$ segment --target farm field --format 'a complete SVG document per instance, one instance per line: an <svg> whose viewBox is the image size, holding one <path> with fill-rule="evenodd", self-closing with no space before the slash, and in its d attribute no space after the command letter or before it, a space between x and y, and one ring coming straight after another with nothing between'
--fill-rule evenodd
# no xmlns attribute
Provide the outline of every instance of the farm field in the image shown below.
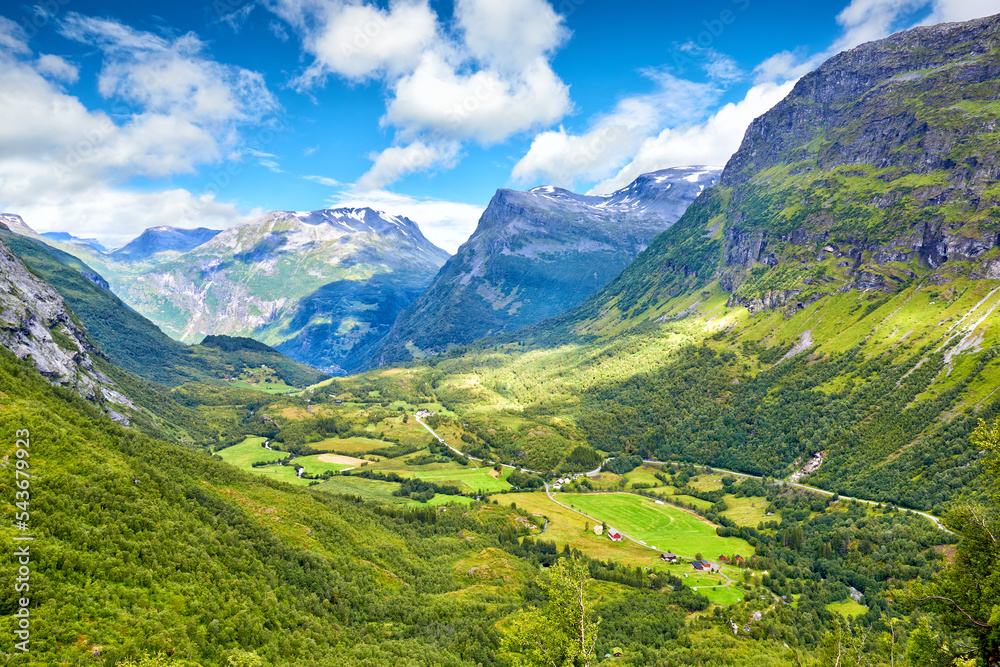
<svg viewBox="0 0 1000 667"><path fill-rule="evenodd" d="M631 488L635 483L646 484L652 484L653 486L662 487L664 483L655 477L655 473L660 472L661 467L657 465L647 464L643 465L627 473L625 477L628 483L626 488Z"/></svg>
<svg viewBox="0 0 1000 667"><path fill-rule="evenodd" d="M762 497L747 497L739 498L731 494L726 494L723 499L730 508L721 514L732 520L741 526L755 527L765 518L768 501Z"/></svg>
<svg viewBox="0 0 1000 667"><path fill-rule="evenodd" d="M349 438L328 438L320 442L308 443L308 447L315 450L337 452L354 455L395 446L395 443L388 442L374 438L360 437L351 437Z"/></svg>
<svg viewBox="0 0 1000 667"><path fill-rule="evenodd" d="M337 472L345 469L357 467L367 462L356 459L330 454L322 454L304 457L300 457L294 460L294 464L301 465L309 474L318 475L328 471Z"/></svg>
<svg viewBox="0 0 1000 667"><path fill-rule="evenodd" d="M722 488L722 482L721 475L715 474L699 474L696 479L692 478L689 482L689 485L699 491L714 491Z"/></svg>
<svg viewBox="0 0 1000 667"><path fill-rule="evenodd" d="M684 557L691 558L701 552L705 558L714 561L721 554L750 553L752 548L744 541L737 538L722 538L715 534L715 527L699 517L667 504L659 505L644 497L631 494L602 494L565 495L558 497L560 501L595 518L602 520L632 537L663 550L672 551Z"/></svg>
<svg viewBox="0 0 1000 667"><path fill-rule="evenodd" d="M510 484L505 481L513 469L504 468L498 479L491 475L492 468L474 467L474 463L464 467L456 462L434 463L418 466L406 465L405 460L409 458L427 454L428 450L422 450L410 456L393 459L370 464L370 469L374 472L393 472L402 476L413 477L440 484L453 484L466 491L475 491L482 490L488 493L511 489Z"/></svg>
<svg viewBox="0 0 1000 667"><path fill-rule="evenodd" d="M253 474L269 477L274 480L300 486L305 486L315 480L310 480L297 477L296 469L292 466L274 465L265 467L251 468L244 468Z"/></svg>
<svg viewBox="0 0 1000 667"><path fill-rule="evenodd" d="M265 449L262 445L267 438L252 436L248 436L243 442L218 451L217 454L226 462L242 469L249 470L253 463L279 460L289 456L286 452Z"/></svg>
<svg viewBox="0 0 1000 667"><path fill-rule="evenodd" d="M571 548L578 549L594 559L613 560L628 566L648 567L653 570L663 570L681 578L688 587L697 587L699 592L716 604L732 604L746 592L731 585L722 587L726 580L721 575L696 574L689 564L668 565L659 559L658 553L627 540L616 543L603 536L597 536L591 531L585 531L586 518L553 502L543 493L519 493L498 495L491 498L501 504L515 503L519 507L531 513L546 516L549 521L546 531L538 538L554 541L559 549L568 544ZM709 586L721 586L716 589Z"/></svg>
<svg viewBox="0 0 1000 667"><path fill-rule="evenodd" d="M284 394L293 394L301 392L302 390L283 383L264 383L254 384L240 380L233 380L228 383L234 387L245 389L249 389L277 395Z"/></svg>
<svg viewBox="0 0 1000 667"><path fill-rule="evenodd" d="M400 502L400 498L393 496L392 492L401 487L398 483L367 479L359 477L336 475L323 482L313 488L331 493L358 496L368 500L390 503Z"/></svg>

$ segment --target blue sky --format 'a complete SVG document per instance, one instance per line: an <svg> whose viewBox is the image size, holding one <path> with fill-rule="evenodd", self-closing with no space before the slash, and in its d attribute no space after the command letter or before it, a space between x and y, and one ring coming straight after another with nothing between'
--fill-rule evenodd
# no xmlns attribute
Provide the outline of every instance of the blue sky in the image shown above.
<svg viewBox="0 0 1000 667"><path fill-rule="evenodd" d="M807 3L766 0L704 0L696 3L587 0L397 0L393 2L322 0L93 2L86 0L45 0L41 5L4 3L0 17L0 209L22 215L35 229L65 231L119 245L151 225L227 227L269 210L309 210L340 205L368 205L413 217L432 240L451 252L468 236L496 189L552 183L582 191L609 192L644 172L683 164L724 164L751 120L785 96L797 78L840 50L921 23L968 19L1000 11L1000 0L817 0Z"/></svg>

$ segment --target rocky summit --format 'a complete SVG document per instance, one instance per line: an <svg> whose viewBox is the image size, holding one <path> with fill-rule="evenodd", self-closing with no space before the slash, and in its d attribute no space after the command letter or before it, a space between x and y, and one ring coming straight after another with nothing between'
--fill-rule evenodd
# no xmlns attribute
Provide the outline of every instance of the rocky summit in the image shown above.
<svg viewBox="0 0 1000 667"><path fill-rule="evenodd" d="M603 287L634 259L657 235L672 225L704 190L717 182L719 167L679 167L643 175L627 187L608 195L581 195L548 185L525 192L499 189L482 216L474 234L445 265L430 287L401 315L372 361L377 364L401 361L428 353L437 353L478 338L523 327L568 309Z"/></svg>

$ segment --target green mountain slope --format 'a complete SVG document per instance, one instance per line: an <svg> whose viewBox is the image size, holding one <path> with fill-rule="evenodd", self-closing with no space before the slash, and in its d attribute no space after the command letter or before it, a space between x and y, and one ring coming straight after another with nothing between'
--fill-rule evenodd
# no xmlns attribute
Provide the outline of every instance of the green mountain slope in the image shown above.
<svg viewBox="0 0 1000 667"><path fill-rule="evenodd" d="M169 338L154 324L133 310L107 289L104 280L87 265L75 257L27 237L0 230L0 239L14 251L37 275L56 288L83 323L90 338L112 363L129 372L151 381L174 387L192 381L217 381L228 375L238 376L246 368L259 368L263 363L274 369L278 377L289 385L303 387L322 380L325 374L292 361L274 350L257 348L251 351L236 345L226 350L206 345L188 346Z"/></svg>
<svg viewBox="0 0 1000 667"><path fill-rule="evenodd" d="M531 445L539 427L553 428L594 448L711 464L783 478L798 470L806 480L843 493L925 509L942 509L962 494L980 495L981 454L967 439L979 418L992 418L1000 408L997 248L998 164L995 128L1000 120L1000 75L995 66L1000 45L1000 17L920 29L842 53L802 79L786 100L754 122L717 186L705 192L680 219L603 290L573 310L522 331L482 342L466 355L439 360L426 372L437 399L472 423L481 419L483 441L500 460L544 459L552 444ZM821 455L818 470L799 470Z"/></svg>
<svg viewBox="0 0 1000 667"><path fill-rule="evenodd" d="M110 664L141 651L163 651L180 664L220 665L240 650L259 653L269 665L426 664L425 655L433 653L435 664L456 665L488 661L498 639L489 624L511 610L511 598L499 579L471 582L454 569L455 564L497 545L500 531L517 531L504 513L487 509L473 517L430 510L381 509L346 497L337 497L260 480L201 453L186 451L113 425L82 400L60 397L28 366L0 348L0 440L11 463L0 468L0 493L13 500L15 491L14 441L30 431L30 530L22 533L5 520L0 532L9 545L15 535L30 534L31 659L35 665L89 662L94 654ZM10 585L0 596L0 627L11 638L16 594ZM4 579L12 582L19 564L8 548L0 560ZM506 576L521 580L529 570L514 561L505 566ZM476 539L460 539L460 530Z"/></svg>

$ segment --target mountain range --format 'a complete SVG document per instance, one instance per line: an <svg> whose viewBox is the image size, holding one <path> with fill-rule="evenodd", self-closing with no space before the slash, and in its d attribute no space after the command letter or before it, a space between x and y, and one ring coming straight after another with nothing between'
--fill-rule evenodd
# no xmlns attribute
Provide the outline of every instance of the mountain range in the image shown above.
<svg viewBox="0 0 1000 667"><path fill-rule="evenodd" d="M965 23L922 27L844 52L803 77L786 99L754 122L723 172L697 168L655 172L615 195L593 197L551 188L498 192L470 241L451 260L427 242L412 222L363 209L270 214L189 249L154 252L129 263L83 245L43 239L14 214L0 215L0 487L10 500L0 536L18 547L0 552L0 570L31 580L30 599L5 598L0 623L9 631L30 626L32 664L114 664L124 667L558 664L752 666L995 666L1000 660L1000 493L1000 165L1000 16ZM429 358L333 379L255 340L203 332L212 322L316 346L351 327L322 320L332 312L352 317L404 308L380 355ZM335 358L364 364L384 334L375 332ZM623 271L578 288L569 280L621 260ZM199 345L173 340L139 311L151 311ZM420 279L432 285L407 309L402 288ZM350 291L345 282L386 288ZM139 304L131 309L108 284Z"/></svg>
<svg viewBox="0 0 1000 667"><path fill-rule="evenodd" d="M514 330L560 313L583 301L620 273L660 233L669 228L705 189L715 184L721 169L716 167L681 167L645 174L626 187L610 195L581 195L547 185L525 192L499 189L483 214L473 235L443 267L431 285L402 313L375 354L372 363L379 365L440 353L482 337Z"/></svg>

